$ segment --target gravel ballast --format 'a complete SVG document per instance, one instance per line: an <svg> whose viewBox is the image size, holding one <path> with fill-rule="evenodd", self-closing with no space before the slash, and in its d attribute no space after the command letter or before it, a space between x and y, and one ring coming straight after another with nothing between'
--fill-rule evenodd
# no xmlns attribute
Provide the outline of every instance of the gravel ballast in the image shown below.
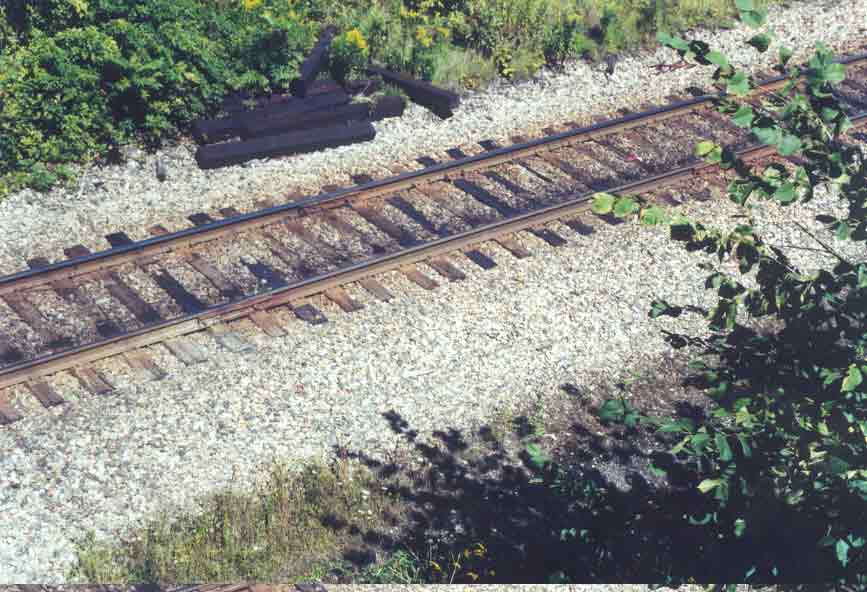
<svg viewBox="0 0 867 592"><path fill-rule="evenodd" d="M704 323L691 318L649 322L645 312L654 297L682 304L707 305L711 301L700 288L706 273L695 266L704 259L671 243L663 230L596 223L597 233L584 238L558 225L569 244L556 250L531 237L523 237L535 256L520 262L497 247L483 247L500 265L487 273L454 258L470 277L429 294L393 273L386 279L397 300L385 305L363 296L366 309L348 316L324 307L332 322L315 328L286 317L287 337L270 339L241 322L234 328L257 349L247 353L230 353L205 334L190 338L208 351L209 361L186 368L160 345L149 349L170 376L152 383L112 359L96 365L119 391L102 399L86 393L65 373L51 382L70 404L46 411L20 389L24 419L0 431L0 582L61 582L74 559L74 541L92 528L100 538L111 539L163 509L193 509L202 497L221 488L252 483L273 458L299 463L328 456L335 444L384 455L400 444L382 414L393 409L423 434L452 427L464 431L537 397L555 396L561 383L575 383L588 394L632 373L652 369L672 353L660 329L699 331ZM25 257L42 254L99 233L125 228L136 239L138 228L207 208L243 204L259 195L318 185L336 177L477 138L506 134L645 101L695 83L696 70L649 78L648 64L672 58L666 51L653 56L622 61L612 82L578 64L562 76L544 75L539 81L468 98L453 120L441 123L414 109L406 120L385 123L373 158L369 149L341 149L295 159L268 161L206 174L195 171L186 146L165 153L174 171L163 186L151 178L151 164L88 173L83 191L42 195L23 191L1 203L0 261L5 272L19 269ZM867 19L867 3L845 1L773 10L776 31L801 38L800 47L819 37L835 45L857 36ZM787 222L793 214L806 221L822 207L821 200L804 210L768 208L772 238L782 244L805 244L805 238ZM526 100L545 96L544 89L566 93L528 113ZM720 220L732 209L713 201L699 207ZM718 45L742 38L740 32L704 35ZM816 261L816 252L803 249L794 261L810 268ZM87 183L101 177L106 192L89 191ZM631 89L625 98L610 93L617 87ZM644 79L628 81L629 72Z"/></svg>
<svg viewBox="0 0 867 592"><path fill-rule="evenodd" d="M535 135L545 126L574 120L589 123L589 118L650 102L663 103L666 95L683 92L688 86L708 86L711 68L681 69L657 76L653 65L678 61L675 52L664 48L621 59L610 79L601 67L580 62L569 65L563 73L545 72L530 81L518 84L502 83L465 97L452 119L442 120L418 105L411 105L404 116L375 123L378 134L373 142L282 159L261 160L213 171L199 171L194 159L195 145L187 142L151 155L131 149L129 162L121 166L86 168L79 185L42 194L27 189L0 200L0 275L23 269L27 258L39 255L55 260L64 258L62 248L79 243L98 251L108 247L103 235L122 230L135 240L146 239L146 228L157 222L172 230L188 226L187 214L232 206L247 212L257 199L279 197L295 191L316 192L325 184L350 184L349 174L389 175L389 166L429 154L474 141L494 138L505 143L512 134ZM788 8L777 6L770 10L769 23L777 39L763 57L742 43L750 32L740 27L716 33L699 32L694 35L721 49L735 64L766 68L774 62L779 43L796 49L794 60L803 59L818 40L841 52L860 46L867 32L867 3L862 0L832 0L815 2L799 2ZM157 158L167 164L167 180L160 183L155 174Z"/></svg>

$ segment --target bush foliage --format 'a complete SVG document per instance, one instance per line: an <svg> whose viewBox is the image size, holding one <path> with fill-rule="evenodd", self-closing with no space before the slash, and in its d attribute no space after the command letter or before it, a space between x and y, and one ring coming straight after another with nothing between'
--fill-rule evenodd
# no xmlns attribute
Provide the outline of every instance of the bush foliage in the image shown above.
<svg viewBox="0 0 867 592"><path fill-rule="evenodd" d="M730 576L738 581L783 582L812 580L860 587L867 586L867 380L867 259L842 254L838 244L867 241L867 160L862 148L847 143L842 134L853 125L831 91L845 76L845 68L821 45L805 67L790 65L792 51L780 49L778 70L790 79L779 92L763 92L763 101L744 101L756 83L704 43L662 34L661 40L690 60L716 67L714 77L728 93L717 100L717 109L783 157L795 157L790 167L779 163L754 167L727 147L701 142L696 154L737 176L728 188L729 198L742 209L733 231L723 231L679 215L673 216L638 198L599 195L594 204L596 212L637 217L647 224L670 224L672 237L691 249L718 256L720 266L710 266L705 288L716 290L717 305L707 313L709 337L671 335L674 344L699 346L705 355L693 363L694 379L712 398L712 413L702 422L639 416L623 401L609 401L602 410L603 418L646 423L681 438L671 452L690 469L697 489L708 497L707 513L684 517L720 538L720 549L728 549ZM808 248L824 253L827 268L800 270L786 250L761 236L754 202L769 201L784 206L809 202L825 191L840 202L816 218L825 231L817 233L796 221ZM749 0L738 0L742 20L751 25L763 25L766 13ZM800 542L805 554L786 558L776 553L782 528L789 539ZM654 303L650 316L679 316L685 309L661 301ZM765 32L747 40L758 52L766 52L772 38ZM737 272L726 269L725 261L736 261Z"/></svg>
<svg viewBox="0 0 867 592"><path fill-rule="evenodd" d="M356 0L48 0L7 0L0 8L0 195L24 185L45 189L71 174L63 165L115 154L118 147L134 141L153 146L180 133L195 118L216 113L221 97L233 90L263 91L286 88L321 28L329 23L340 27L332 74L338 78L359 73L368 58L388 67L451 86L476 87L497 75L517 79L533 75L542 65L557 65L570 58L624 49L648 40L656 30L672 30L703 23L724 24L733 11L732 0Z"/></svg>
<svg viewBox="0 0 867 592"><path fill-rule="evenodd" d="M196 118L213 113L223 96L235 89L264 90L287 85L315 36L316 27L287 15L249 10L235 3L225 7L198 0L54 0L39 3L13 2L6 7L3 35L6 44L0 57L0 193L20 185L50 186L62 164L106 156L125 143L139 142L152 146L175 135Z"/></svg>

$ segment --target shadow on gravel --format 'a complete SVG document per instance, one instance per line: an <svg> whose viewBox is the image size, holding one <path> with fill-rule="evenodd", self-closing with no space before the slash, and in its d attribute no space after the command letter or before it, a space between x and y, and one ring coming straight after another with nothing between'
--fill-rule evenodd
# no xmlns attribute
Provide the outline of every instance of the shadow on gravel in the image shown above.
<svg viewBox="0 0 867 592"><path fill-rule="evenodd" d="M534 437L531 422L526 416L513 421L510 432L499 437L488 427L466 435L453 430L436 433L434 444L422 442L409 424L395 412L384 414L394 432L411 445L414 458L423 457L420 469L409 469L404 462L383 463L359 452L341 454L361 460L407 507L408 521L388 532L360 532L368 548L351 552L343 558L352 568L337 578L362 583L371 573L376 557L389 557L406 550L413 557L416 581L448 583L544 583L643 582L672 583L692 581L743 582L749 565L776 566L784 580L799 583L783 589L800 589L805 582L822 582L826 565L815 549L799 546L800 531L815 528L778 508L768 509L767 524L756 530L764 536L715 538L704 528L691 525L686 515L703 516L709 508L687 467L676 466L667 452L672 442L654 442L655 436L633 429L610 430L601 437L576 423L567 442L545 448L543 438ZM695 417L704 412L700 407L684 402L677 407L680 414ZM649 469L650 461L668 472L665 478L653 474ZM392 574L384 579L392 584L404 576Z"/></svg>

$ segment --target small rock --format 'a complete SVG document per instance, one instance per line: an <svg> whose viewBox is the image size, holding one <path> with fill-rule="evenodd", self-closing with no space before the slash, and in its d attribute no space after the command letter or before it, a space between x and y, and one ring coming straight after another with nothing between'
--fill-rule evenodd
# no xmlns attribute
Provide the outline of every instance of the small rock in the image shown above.
<svg viewBox="0 0 867 592"><path fill-rule="evenodd" d="M614 74L615 68L617 63L618 57L616 54L609 54L604 58L605 68L605 74L610 77Z"/></svg>
<svg viewBox="0 0 867 592"><path fill-rule="evenodd" d="M159 181L163 182L167 179L168 175L168 169L166 164L161 158L157 158L155 166L156 176Z"/></svg>
<svg viewBox="0 0 867 592"><path fill-rule="evenodd" d="M129 145L121 147L121 153L123 160L128 161L139 161L145 159L145 153L139 148L133 145Z"/></svg>

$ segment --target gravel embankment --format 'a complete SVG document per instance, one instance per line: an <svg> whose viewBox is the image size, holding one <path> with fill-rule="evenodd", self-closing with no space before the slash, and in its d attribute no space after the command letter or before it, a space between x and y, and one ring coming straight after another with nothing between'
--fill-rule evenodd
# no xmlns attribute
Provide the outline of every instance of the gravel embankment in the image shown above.
<svg viewBox="0 0 867 592"><path fill-rule="evenodd" d="M169 165L169 179L161 184L154 175L155 156L138 152L126 165L84 171L82 185L44 194L25 190L0 201L0 275L23 269L26 258L37 255L63 259L62 248L79 242L97 251L108 247L102 236L122 229L134 239L144 239L147 227L158 222L173 230L189 225L185 215L232 205L243 211L250 210L257 199L288 194L293 191L312 192L327 183L349 184L349 174L385 175L389 165L489 137L504 140L514 133L532 134L544 126L572 120L587 121L588 117L654 101L663 103L665 95L679 93L689 86L705 86L709 81L709 68L683 69L657 76L652 65L676 61L673 51L662 49L621 60L610 79L599 68L582 63L571 64L562 75L548 72L527 83L497 85L487 91L468 95L453 119L442 121L419 106L411 106L404 117L377 123L378 137L370 143L285 159L259 161L215 171L200 171L193 160L195 146L187 143L166 149L160 155ZM753 49L744 46L745 33L743 29L695 35L722 49L738 65L768 66L773 61L779 42L798 50L795 59L801 59L819 40L842 52L864 39L867 32L867 3L863 0L826 0L772 8L769 22L779 40L760 60Z"/></svg>
<svg viewBox="0 0 867 592"><path fill-rule="evenodd" d="M450 428L465 430L536 398L564 396L558 385L570 382L597 403L602 386L652 368L674 354L662 339L661 328L702 330L702 322L689 318L650 322L645 314L653 297L686 304L708 305L708 296L699 288L706 273L695 266L705 257L688 253L669 241L663 229L645 229L630 223L611 227L600 223L594 235L581 238L565 228L557 228L571 242L560 249L545 248L536 238L527 239L536 256L521 262L495 247L488 248L500 265L485 273L455 258L469 273L468 281L442 286L432 295L391 274L388 284L399 296L390 305L369 301L365 310L348 316L328 310L333 322L316 327L290 321L287 337L271 340L242 322L237 326L257 350L247 354L229 353L204 334L193 337L209 351L209 362L185 368L159 345L150 350L171 376L160 382L146 382L110 360L98 365L119 391L106 399L86 395L71 377L54 380L70 404L47 412L26 396L26 419L0 430L0 481L0 581L60 581L73 558L71 541L90 528L106 538L164 508L194 508L197 498L222 487L249 484L269 460L276 458L297 462L328 456L335 444L381 456L400 444L382 414L394 410L422 434ZM787 220L791 212L806 220L823 205L817 201L809 211L768 209L778 243L806 244ZM707 202L700 207L721 221L733 209L724 202ZM794 262L810 266L817 253L802 249ZM843 253L864 258L864 253L843 246Z"/></svg>

